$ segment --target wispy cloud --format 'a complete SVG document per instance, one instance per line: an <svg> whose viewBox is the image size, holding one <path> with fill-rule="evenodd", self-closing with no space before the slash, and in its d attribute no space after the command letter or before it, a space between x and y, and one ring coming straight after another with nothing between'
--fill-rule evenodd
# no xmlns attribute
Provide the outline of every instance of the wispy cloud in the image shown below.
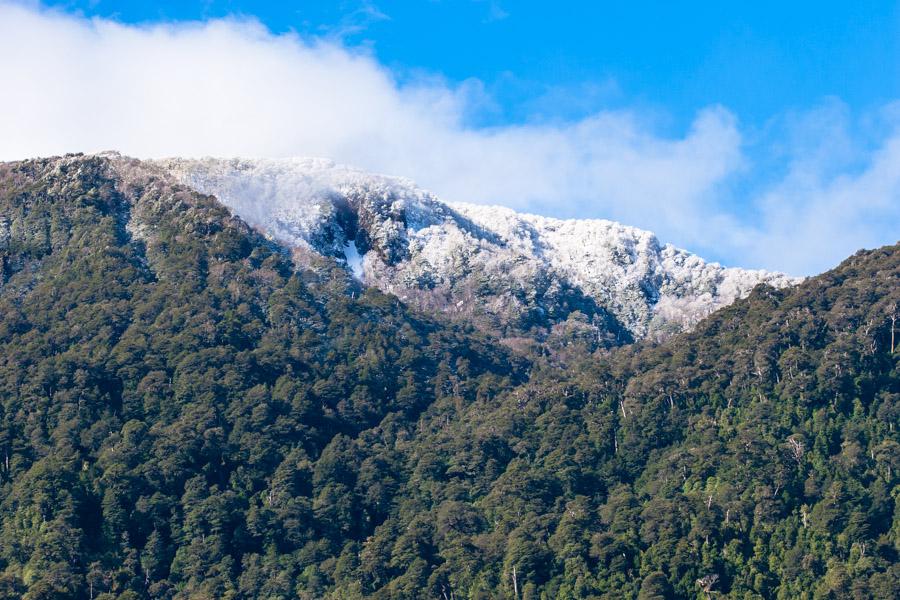
<svg viewBox="0 0 900 600"><path fill-rule="evenodd" d="M546 214L611 218L657 231L661 238L733 263L808 273L823 269L858 247L890 242L900 228L900 133L886 108L879 135L856 148L852 126L821 129L836 117L814 113L790 128L797 138L765 142L783 153L783 175L734 202L735 181L762 178L736 117L723 107L702 108L689 128L676 135L662 134L651 116L639 110L598 111L572 122L538 122L491 128L473 127L468 115L490 101L477 81L455 86L435 77L422 77L402 84L367 52L348 48L332 36L310 40L293 34L274 35L256 22L239 20L134 27L96 18L91 20L19 5L0 4L0 66L4 78L0 99L0 160L66 152L114 149L140 157L218 155L270 156L319 155L380 172L407 175L447 199L499 204ZM850 148L850 157L835 156L834 147ZM809 132L832 131L821 141Z"/></svg>
<svg viewBox="0 0 900 600"><path fill-rule="evenodd" d="M504 20L509 17L510 13L503 8L496 0L487 0L488 8L488 13L485 19L486 22L492 22Z"/></svg>
<svg viewBox="0 0 900 600"><path fill-rule="evenodd" d="M368 0L363 0L352 9L343 14L340 20L336 25L320 27L324 36L336 42L341 42L352 36L360 34L367 30L375 23L390 20L390 16L381 11L375 4Z"/></svg>
<svg viewBox="0 0 900 600"><path fill-rule="evenodd" d="M758 217L755 224L742 227L735 243L735 253L759 264L773 264L797 272L814 272L837 262L856 249L897 241L900 237L900 112L900 105L888 105L855 121L846 106L832 98L822 106L787 119L785 142L780 153L784 162L784 174L750 199Z"/></svg>

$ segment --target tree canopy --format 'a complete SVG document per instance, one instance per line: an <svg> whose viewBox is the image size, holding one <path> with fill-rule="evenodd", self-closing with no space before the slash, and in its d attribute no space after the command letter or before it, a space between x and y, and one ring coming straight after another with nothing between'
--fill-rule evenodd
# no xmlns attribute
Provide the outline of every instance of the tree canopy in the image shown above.
<svg viewBox="0 0 900 600"><path fill-rule="evenodd" d="M899 247L857 253L836 269L789 290L758 287L749 297L713 314L692 331L658 345L644 343L604 350L575 326L560 329L546 344L516 352L469 328L413 311L391 296L361 286L334 264L298 268L287 252L233 217L215 199L197 194L137 162L73 156L0 165L0 599L223 598L535 599L542 598L894 598L900 586L900 432Z"/></svg>

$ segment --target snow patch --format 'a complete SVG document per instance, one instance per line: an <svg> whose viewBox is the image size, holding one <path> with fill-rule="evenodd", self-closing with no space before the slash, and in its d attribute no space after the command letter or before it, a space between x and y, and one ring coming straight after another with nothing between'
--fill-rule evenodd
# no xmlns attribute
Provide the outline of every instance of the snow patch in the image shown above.
<svg viewBox="0 0 900 600"><path fill-rule="evenodd" d="M358 280L363 281L364 279L364 273L363 258L360 254L354 240L348 240L344 246L344 252L345 260L352 273Z"/></svg>

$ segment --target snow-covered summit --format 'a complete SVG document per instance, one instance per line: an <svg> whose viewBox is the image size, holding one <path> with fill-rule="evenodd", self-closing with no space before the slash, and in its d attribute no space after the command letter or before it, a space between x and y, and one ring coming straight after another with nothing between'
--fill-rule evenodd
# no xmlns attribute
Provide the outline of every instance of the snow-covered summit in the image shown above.
<svg viewBox="0 0 900 600"><path fill-rule="evenodd" d="M215 196L241 217L283 243L337 259L364 282L397 295L420 308L457 315L509 336L536 328L547 331L575 314L611 337L661 335L690 328L707 313L746 295L759 282L781 287L796 283L797 279L764 271L726 268L659 241L653 233L605 220L563 220L519 213L504 207L446 203L404 178L376 175L321 159L252 160L248 159L170 159L156 162L188 186Z"/></svg>
<svg viewBox="0 0 900 600"><path fill-rule="evenodd" d="M426 206L439 204L430 194L416 187L412 181L401 178L374 175L321 158L295 158L274 160L233 159L229 160L207 159L196 160L172 159L157 161L184 183L204 193L214 195L245 220L259 227L278 240L294 246L311 247L330 255L341 252L346 240L335 227L342 218L351 218L358 207L347 207L347 199L354 198L359 205L373 206L389 214L408 211L422 219L432 219ZM332 246L322 247L326 239Z"/></svg>
<svg viewBox="0 0 900 600"><path fill-rule="evenodd" d="M635 334L642 336L652 331L689 329L710 312L748 294L758 284L764 282L777 288L792 285L800 280L779 273L725 267L668 244L661 244L653 233L608 220L596 219L558 219L529 214L521 214L507 208L455 203L456 208L477 223L494 232L510 245L525 254L546 262L589 295L608 307Z"/></svg>

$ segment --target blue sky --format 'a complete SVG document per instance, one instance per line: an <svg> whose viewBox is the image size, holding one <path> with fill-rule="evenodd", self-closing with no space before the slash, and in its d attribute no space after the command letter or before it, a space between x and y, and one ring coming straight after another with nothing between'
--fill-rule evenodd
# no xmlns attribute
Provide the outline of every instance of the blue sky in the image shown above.
<svg viewBox="0 0 900 600"><path fill-rule="evenodd" d="M900 3L864 0L849 2L755 2L573 1L410 0L255 2L210 0L205 2L88 0L81 2L50 3L69 10L131 22L198 20L235 15L254 16L275 32L296 31L305 35L338 36L349 46L366 46L399 77L422 69L458 82L473 78L482 81L497 104L474 116L483 125L525 120L578 118L601 108L642 105L664 113L663 126L686 127L700 108L713 104L728 106L745 124L763 128L770 118L789 110L801 110L835 96L855 110L867 110L900 96Z"/></svg>
<svg viewBox="0 0 900 600"><path fill-rule="evenodd" d="M657 231L661 238L727 263L813 274L859 248L894 242L900 229L900 16L897 2L609 2L469 0L294 2L120 2L101 0L47 3L0 1L0 67L14 55L27 56L4 66L13 93L0 101L0 158L112 147L140 156L181 154L322 155L370 169L409 176L450 200L496 203L555 216L611 218Z"/></svg>

